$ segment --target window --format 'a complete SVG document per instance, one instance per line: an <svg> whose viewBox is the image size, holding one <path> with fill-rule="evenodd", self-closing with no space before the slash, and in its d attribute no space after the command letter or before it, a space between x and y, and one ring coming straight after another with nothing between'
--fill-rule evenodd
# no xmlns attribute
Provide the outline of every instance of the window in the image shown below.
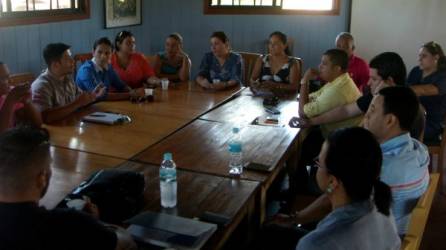
<svg viewBox="0 0 446 250"><path fill-rule="evenodd" d="M89 4L89 0L0 0L0 26L7 26L29 24L43 23L48 22L63 21L89 18L90 9Z"/></svg>
<svg viewBox="0 0 446 250"><path fill-rule="evenodd" d="M339 15L340 4L340 0L204 0L204 13L207 14L303 14L326 15Z"/></svg>

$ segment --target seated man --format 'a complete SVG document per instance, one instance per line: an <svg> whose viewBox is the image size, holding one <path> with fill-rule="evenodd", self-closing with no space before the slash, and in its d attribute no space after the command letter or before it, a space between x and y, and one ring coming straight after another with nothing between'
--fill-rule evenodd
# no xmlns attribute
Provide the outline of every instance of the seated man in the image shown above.
<svg viewBox="0 0 446 250"><path fill-rule="evenodd" d="M321 114L307 119L294 117L290 120L290 126L303 128L312 126L341 121L350 118L365 114L373 98L373 94L377 93L381 88L389 86L404 86L406 79L406 67L401 57L397 53L391 52L384 52L373 58L370 62L370 78L368 84L371 91L360 97L355 102L340 106L337 107Z"/></svg>
<svg viewBox="0 0 446 250"><path fill-rule="evenodd" d="M30 125L40 127L42 122L40 114L31 102L30 88L30 84L23 84L14 88L9 87L9 70L6 64L0 61L0 133L12 127L17 123Z"/></svg>
<svg viewBox="0 0 446 250"><path fill-rule="evenodd" d="M347 71L348 59L347 55L344 51L337 49L332 49L325 52L321 59L321 63L319 67L319 72L314 69L308 69L305 74L301 82L301 86L299 104L299 116L305 118L312 118L328 111L336 107L351 103L352 103L359 98L361 94L350 77L346 72ZM332 131L338 128L358 125L360 121L360 116L339 121L321 125L321 131L325 138ZM316 78L319 77L328 82L319 90L310 94L308 90L309 81Z"/></svg>
<svg viewBox="0 0 446 250"><path fill-rule="evenodd" d="M404 235L407 229L409 217L419 198L427 189L429 181L429 174L428 170L429 156L426 146L417 140L410 137L409 131L416 118L417 112L419 109L419 102L417 97L411 89L406 87L390 87L381 89L378 95L374 98L365 116L364 123L364 127L371 131L380 143L383 156L382 168L380 177L383 182L390 186L392 191L393 203L392 211L396 221L399 235ZM292 218L283 215L279 215L277 221L281 223L287 223L292 222L305 223L313 221L321 218L330 211L330 206L325 194L307 208L299 212Z"/></svg>
<svg viewBox="0 0 446 250"><path fill-rule="evenodd" d="M40 198L45 194L51 178L51 170L50 165L51 161L49 139L47 131L40 129L34 129L27 127L19 127L0 134L0 249L118 249L135 249L135 244L125 230L119 228L115 231L110 229L87 213L92 212L95 206L91 203L87 203L85 214L72 209L58 209L48 210L38 205Z"/></svg>
<svg viewBox="0 0 446 250"><path fill-rule="evenodd" d="M426 191L429 183L429 173L428 166L430 161L427 147L416 139L411 138L409 133L415 121L419 108L419 102L417 97L411 89L403 87L393 87L380 90L379 95L374 98L365 116L364 123L364 127L372 132L380 143L383 154L383 165L381 175L381 180L390 186L392 190L392 195L394 204L392 210L396 220L399 234L404 235L406 231L410 215L417 202L419 197Z"/></svg>
<svg viewBox="0 0 446 250"><path fill-rule="evenodd" d="M76 86L72 78L72 74L74 70L74 61L71 56L70 46L62 43L57 43L53 44L48 44L43 51L43 56L48 67L32 84L32 99L41 113L44 123L50 123L61 119L81 108L95 101L98 97L102 96L105 89L101 86L97 88L92 92L84 92Z"/></svg>
<svg viewBox="0 0 446 250"><path fill-rule="evenodd" d="M346 32L341 32L336 38L336 47L345 51L348 55L349 61L348 68L348 72L350 76L353 80L360 91L363 92L365 88L369 79L369 68L366 62L362 58L358 57L354 54L355 45L354 44L354 38L350 33Z"/></svg>
<svg viewBox="0 0 446 250"><path fill-rule="evenodd" d="M317 116L337 107L352 103L361 95L353 81L347 73L348 57L344 51L339 49L330 49L323 54L319 68L319 72L315 69L308 69L301 81L301 85L299 103L299 114L301 118L307 119ZM324 140L330 132L338 128L357 126L361 122L361 117L354 117L341 121L324 124L319 127L314 127L306 137L300 146L302 149L296 174L291 175L291 182L301 186L296 188L292 186L290 191L294 192L300 189L308 190L306 184L308 179L307 174L306 167L320 151L322 144ZM316 78L320 78L327 82L320 90L309 94L309 81Z"/></svg>
<svg viewBox="0 0 446 250"><path fill-rule="evenodd" d="M107 100L125 100L131 98L139 98L145 96L144 88L140 88L133 90L126 85L117 75L110 63L113 49L111 41L108 38L104 37L95 41L93 48L93 59L86 62L79 68L76 78L76 83L82 90L90 92L102 84L106 90L100 98Z"/></svg>

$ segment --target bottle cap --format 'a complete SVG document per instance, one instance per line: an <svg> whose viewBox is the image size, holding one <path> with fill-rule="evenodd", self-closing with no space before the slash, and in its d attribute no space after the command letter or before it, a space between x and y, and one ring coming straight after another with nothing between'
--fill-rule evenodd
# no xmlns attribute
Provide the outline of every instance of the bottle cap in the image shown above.
<svg viewBox="0 0 446 250"><path fill-rule="evenodd" d="M166 152L165 154L164 152L163 159L166 160L172 160L172 153L168 152Z"/></svg>
<svg viewBox="0 0 446 250"><path fill-rule="evenodd" d="M232 130L233 133L237 133L241 130L237 127L234 127Z"/></svg>

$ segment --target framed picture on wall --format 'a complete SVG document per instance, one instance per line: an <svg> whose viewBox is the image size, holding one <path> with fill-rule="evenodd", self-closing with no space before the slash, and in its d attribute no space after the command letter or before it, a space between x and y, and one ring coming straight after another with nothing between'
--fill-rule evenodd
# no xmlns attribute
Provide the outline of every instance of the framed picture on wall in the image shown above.
<svg viewBox="0 0 446 250"><path fill-rule="evenodd" d="M104 12L105 14L105 28L111 28L127 26L135 25L139 25L142 23L141 10L141 0L105 0L104 4L105 8Z"/></svg>

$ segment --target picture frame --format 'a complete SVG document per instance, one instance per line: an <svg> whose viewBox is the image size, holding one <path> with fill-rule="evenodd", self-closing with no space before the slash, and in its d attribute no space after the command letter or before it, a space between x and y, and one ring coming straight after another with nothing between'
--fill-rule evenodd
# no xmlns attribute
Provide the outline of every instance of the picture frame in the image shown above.
<svg viewBox="0 0 446 250"><path fill-rule="evenodd" d="M104 11L105 27L106 29L120 27L138 25L142 24L142 0L104 0Z"/></svg>

